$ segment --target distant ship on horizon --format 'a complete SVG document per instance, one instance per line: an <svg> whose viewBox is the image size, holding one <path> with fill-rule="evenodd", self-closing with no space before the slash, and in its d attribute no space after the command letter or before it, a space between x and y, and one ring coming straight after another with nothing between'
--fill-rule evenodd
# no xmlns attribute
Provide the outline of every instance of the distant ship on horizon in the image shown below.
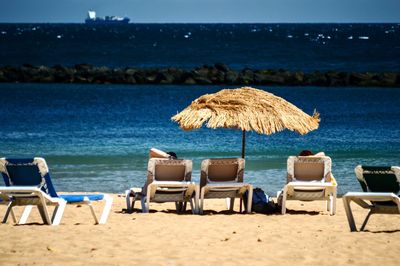
<svg viewBox="0 0 400 266"><path fill-rule="evenodd" d="M85 19L85 23L88 24L128 24L130 20L128 17L111 16L99 17L96 16L96 12L92 10L89 10L87 14L87 18Z"/></svg>

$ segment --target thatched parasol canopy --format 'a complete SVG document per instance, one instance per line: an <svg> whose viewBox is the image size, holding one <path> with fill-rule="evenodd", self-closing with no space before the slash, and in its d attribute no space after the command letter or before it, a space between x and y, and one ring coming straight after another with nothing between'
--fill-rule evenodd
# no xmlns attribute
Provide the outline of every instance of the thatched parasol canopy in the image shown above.
<svg viewBox="0 0 400 266"><path fill-rule="evenodd" d="M244 87L237 89L225 89L213 94L206 94L193 101L189 106L179 113L172 117L172 120L178 122L181 128L185 130L190 130L200 128L206 121L206 126L210 128L235 128L243 130L243 139L245 131L254 131L260 134L265 134L269 135L286 129L297 132L303 135L313 130L317 129L320 121L318 113L314 112L313 116L310 116L292 104L281 98L265 91L248 87ZM244 141L243 144L242 157L244 157Z"/></svg>

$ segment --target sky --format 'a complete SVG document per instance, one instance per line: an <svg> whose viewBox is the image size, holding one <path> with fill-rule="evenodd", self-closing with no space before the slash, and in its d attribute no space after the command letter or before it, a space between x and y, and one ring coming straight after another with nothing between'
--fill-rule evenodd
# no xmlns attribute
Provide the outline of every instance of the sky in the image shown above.
<svg viewBox="0 0 400 266"><path fill-rule="evenodd" d="M34 22L39 23L83 23L89 9L95 10L98 16L113 15L128 16L132 22L143 23L219 23L312 23L347 22L360 23L364 22L377 23L400 23L400 0L0 0L0 23Z"/></svg>

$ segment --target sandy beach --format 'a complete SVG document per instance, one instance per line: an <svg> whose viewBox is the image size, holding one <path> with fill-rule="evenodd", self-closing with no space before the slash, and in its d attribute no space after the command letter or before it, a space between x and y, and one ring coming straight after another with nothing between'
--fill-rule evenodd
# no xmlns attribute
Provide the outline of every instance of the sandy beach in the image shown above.
<svg viewBox="0 0 400 266"><path fill-rule="evenodd" d="M337 203L337 215L331 216L325 211L323 202L306 202L292 201L288 203L288 215L239 214L237 205L234 213L225 212L224 200L208 200L205 204L205 215L192 215L189 210L186 214L176 215L173 204L151 204L151 214L141 214L137 208L131 215L125 212L124 196L114 194L114 203L107 225L94 225L89 209L85 206L68 205L60 226L50 226L42 225L38 212L34 209L27 225L16 226L11 223L1 224L0 265L92 265L100 263L104 265L236 265L346 265L397 265L400 242L400 215L378 215L372 216L365 232L350 233L341 198ZM354 206L355 218L359 225L367 211ZM6 206L0 206L0 214L4 214ZM101 203L95 203L95 208L99 212ZM20 214L22 209L16 208L16 215Z"/></svg>

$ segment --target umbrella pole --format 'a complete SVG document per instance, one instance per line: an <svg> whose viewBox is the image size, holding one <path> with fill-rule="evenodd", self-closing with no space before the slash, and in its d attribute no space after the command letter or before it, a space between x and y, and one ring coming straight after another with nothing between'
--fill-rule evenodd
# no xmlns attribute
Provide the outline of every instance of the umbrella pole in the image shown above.
<svg viewBox="0 0 400 266"><path fill-rule="evenodd" d="M246 134L245 130L242 130L242 156L240 157L245 158L245 148Z"/></svg>

